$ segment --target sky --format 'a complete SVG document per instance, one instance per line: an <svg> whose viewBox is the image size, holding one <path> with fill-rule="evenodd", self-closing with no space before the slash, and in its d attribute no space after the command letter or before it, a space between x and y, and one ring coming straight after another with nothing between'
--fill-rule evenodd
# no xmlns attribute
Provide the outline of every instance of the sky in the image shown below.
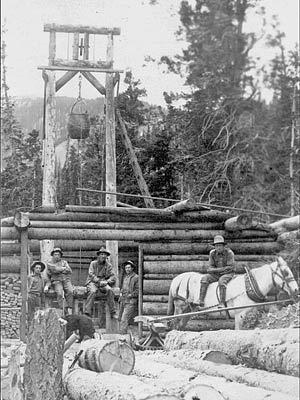
<svg viewBox="0 0 300 400"><path fill-rule="evenodd" d="M121 36L115 36L114 43L114 50L115 68L132 70L133 76L141 81L141 86L147 90L147 101L153 104L164 105L163 92L179 92L184 90L183 80L177 76L168 74L154 62L146 63L145 57L150 56L154 59L158 59L163 55L173 56L180 53L185 43L176 39L175 33L179 26L178 7L181 0L157 0L157 5L151 5L149 0L1 0L1 23L5 28L7 80L11 96L43 96L43 83L41 70L36 67L48 64L48 55L49 33L43 31L44 23L87 25L101 27L121 27ZM293 49L299 37L299 9L298 0L260 0L260 4L265 7L268 23L273 15L277 15L282 31L286 33L285 43L286 49ZM59 34L57 42L57 57L65 59L71 54L72 46L72 36L67 34ZM106 38L99 39L92 36L90 52L95 61L100 59L105 54ZM78 97L78 78L76 77L57 93L61 96ZM87 82L83 80L82 96L86 98L94 98L99 97L99 93ZM257 47L253 56L262 58L263 62L267 62L271 55L262 44ZM247 22L246 29L260 32L260 20L252 14ZM105 74L94 74L103 85L105 81ZM121 91L126 88L121 77ZM64 73L56 72L56 80Z"/></svg>

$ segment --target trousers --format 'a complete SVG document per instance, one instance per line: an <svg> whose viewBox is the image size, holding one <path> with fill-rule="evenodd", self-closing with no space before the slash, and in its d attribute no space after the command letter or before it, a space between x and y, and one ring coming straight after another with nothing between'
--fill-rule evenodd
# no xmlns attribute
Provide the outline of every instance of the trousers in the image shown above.
<svg viewBox="0 0 300 400"><path fill-rule="evenodd" d="M121 302L120 305L119 315L120 327L120 333L122 334L126 334L128 330L128 326L133 319L138 313L138 307L137 303L127 303Z"/></svg>
<svg viewBox="0 0 300 400"><path fill-rule="evenodd" d="M73 308L73 285L72 285L70 277L66 276L61 280L53 280L52 283L54 287L55 292L57 296L57 301L60 309L63 309L64 301L64 296L67 303L67 307L69 308Z"/></svg>
<svg viewBox="0 0 300 400"><path fill-rule="evenodd" d="M87 286L88 294L84 309L84 313L88 313L90 315L92 314L92 310L95 298L99 289L100 294L105 294L106 296L106 300L109 308L110 314L112 314L116 313L116 305L114 299L114 293L111 287L107 285L104 287L98 288L95 283L91 282L87 284Z"/></svg>

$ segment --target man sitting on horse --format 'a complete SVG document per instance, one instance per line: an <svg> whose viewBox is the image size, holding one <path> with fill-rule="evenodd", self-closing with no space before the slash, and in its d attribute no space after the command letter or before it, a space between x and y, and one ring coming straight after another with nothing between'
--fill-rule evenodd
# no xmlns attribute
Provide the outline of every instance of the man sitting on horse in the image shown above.
<svg viewBox="0 0 300 400"><path fill-rule="evenodd" d="M225 307L226 295L226 287L229 281L233 278L234 272L234 254L232 250L227 247L223 236L217 234L214 238L214 249L210 251L209 256L209 269L207 270L207 274L204 275L201 281L200 297L199 302L200 307L204 307L204 300L206 295L207 289L209 284L215 282L219 281L219 295L220 293L219 306L220 308Z"/></svg>

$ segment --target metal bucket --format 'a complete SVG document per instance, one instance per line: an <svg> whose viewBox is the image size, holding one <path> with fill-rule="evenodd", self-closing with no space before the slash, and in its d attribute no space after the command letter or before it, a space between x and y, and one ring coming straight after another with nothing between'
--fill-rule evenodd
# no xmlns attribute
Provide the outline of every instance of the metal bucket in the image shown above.
<svg viewBox="0 0 300 400"><path fill-rule="evenodd" d="M87 110L83 111L82 110L82 106L83 102L80 98L80 100L76 101L72 107L69 117L68 123L67 127L70 138L75 139L84 139L88 137L89 136L90 126L89 114L88 114ZM77 105L78 111L74 110Z"/></svg>

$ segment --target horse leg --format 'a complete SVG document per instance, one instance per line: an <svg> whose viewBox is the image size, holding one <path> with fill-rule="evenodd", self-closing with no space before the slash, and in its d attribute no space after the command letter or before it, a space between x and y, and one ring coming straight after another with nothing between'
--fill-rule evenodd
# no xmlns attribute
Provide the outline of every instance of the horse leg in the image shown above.
<svg viewBox="0 0 300 400"><path fill-rule="evenodd" d="M243 324L245 317L249 310L244 310L236 314L235 315L235 330L239 330L243 329Z"/></svg>

